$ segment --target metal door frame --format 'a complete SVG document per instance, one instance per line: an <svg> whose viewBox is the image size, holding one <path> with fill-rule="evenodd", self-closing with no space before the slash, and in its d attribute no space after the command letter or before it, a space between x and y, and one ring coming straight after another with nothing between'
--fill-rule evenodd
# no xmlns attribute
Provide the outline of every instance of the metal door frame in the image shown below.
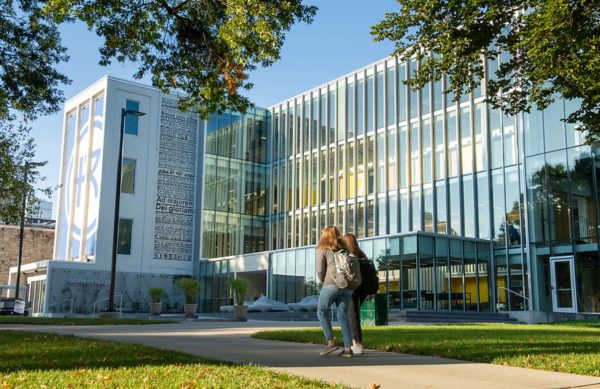
<svg viewBox="0 0 600 389"><path fill-rule="evenodd" d="M566 313L577 313L577 296L574 261L574 256L570 255L571 256L562 256L550 257L550 267L552 298L552 302L553 312ZM571 275L571 284L572 308L559 308L557 302L557 292L556 283L555 264L557 262L569 262L569 264Z"/></svg>

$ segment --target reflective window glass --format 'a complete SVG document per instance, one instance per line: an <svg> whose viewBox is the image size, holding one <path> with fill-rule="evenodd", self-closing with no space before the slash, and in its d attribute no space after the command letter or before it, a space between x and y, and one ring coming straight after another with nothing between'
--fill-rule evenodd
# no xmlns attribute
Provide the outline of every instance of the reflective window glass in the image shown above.
<svg viewBox="0 0 600 389"><path fill-rule="evenodd" d="M367 133L374 130L374 98L375 98L374 93L374 85L373 74L367 75L366 94L366 102L367 100L366 109L366 125Z"/></svg>
<svg viewBox="0 0 600 389"><path fill-rule="evenodd" d="M459 170L458 147L458 139L456 117L456 110L451 112L447 113L447 137L448 159L448 177L454 177L459 174Z"/></svg>
<svg viewBox="0 0 600 389"><path fill-rule="evenodd" d="M418 92L409 87L409 102L410 118L412 119L418 117L419 107ZM414 74L417 69L417 61L411 58L409 69L409 77L413 77Z"/></svg>
<svg viewBox="0 0 600 389"><path fill-rule="evenodd" d="M356 131L358 135L364 134L364 82L362 78L357 80L356 95Z"/></svg>
<svg viewBox="0 0 600 389"><path fill-rule="evenodd" d="M388 138L387 146L388 150L387 161L388 165L387 184L387 189L392 190L397 189L398 185L397 177L398 173L397 171L396 156L396 133L394 130L388 132Z"/></svg>
<svg viewBox="0 0 600 389"><path fill-rule="evenodd" d="M400 183L400 187L404 188L408 186L408 163L409 159L408 142L408 132L406 126L400 127L399 140L399 161Z"/></svg>
<svg viewBox="0 0 600 389"><path fill-rule="evenodd" d="M519 180L517 166L513 166L505 170L506 197L505 201L506 205L506 222L505 231L506 239L509 245L520 245L521 243L522 230L521 221L521 200Z"/></svg>
<svg viewBox="0 0 600 389"><path fill-rule="evenodd" d="M543 112L543 117L545 141L545 146L546 152L563 148L566 146L565 141L565 126L562 120L564 117L564 113L563 100L557 100L548 106Z"/></svg>
<svg viewBox="0 0 600 389"><path fill-rule="evenodd" d="M396 107L395 98L394 86L395 84L395 77L394 79L395 70L392 64L388 62L388 66L386 72L386 123L388 126L396 123L395 114L395 105Z"/></svg>
<svg viewBox="0 0 600 389"><path fill-rule="evenodd" d="M460 126L461 148L462 170L462 174L468 174L472 172L473 168L472 146L471 131L470 108L462 108L461 111Z"/></svg>
<svg viewBox="0 0 600 389"><path fill-rule="evenodd" d="M432 147L431 143L432 139L431 132L431 122L430 118L422 121L422 148L421 146L423 157L423 182L428 183L432 182L433 178L432 153Z"/></svg>
<svg viewBox="0 0 600 389"><path fill-rule="evenodd" d="M117 254L124 255L131 255L132 229L133 223L133 219L127 219L119 218L118 232L117 249Z"/></svg>
<svg viewBox="0 0 600 389"><path fill-rule="evenodd" d="M433 216L434 212L433 205L433 188L429 185L424 187L423 191L424 213L423 211L424 217L424 231L429 232L433 232Z"/></svg>
<svg viewBox="0 0 600 389"><path fill-rule="evenodd" d="M473 175L467 175L463 177L463 210L462 214L464 219L464 236L471 237L475 238L475 207L473 181Z"/></svg>
<svg viewBox="0 0 600 389"><path fill-rule="evenodd" d="M355 90L353 80L348 79L348 83L346 91L347 95L347 120L346 118L348 133L348 137L351 137L355 135L355 106L354 108L355 102Z"/></svg>
<svg viewBox="0 0 600 389"><path fill-rule="evenodd" d="M406 80L406 63L399 63L397 67L397 77L398 99L398 103L397 107L398 111L398 122L403 122L407 120L407 100L406 93L407 87L404 83Z"/></svg>
<svg viewBox="0 0 600 389"><path fill-rule="evenodd" d="M570 212L570 208L568 199L569 187L567 177L566 151L558 151L551 153L546 153L546 160L547 199L549 207L549 215L550 239L556 241L565 241L570 240L572 236L571 225L569 216Z"/></svg>
<svg viewBox="0 0 600 389"><path fill-rule="evenodd" d="M489 112L490 127L490 141L492 168L497 168L503 166L503 153L502 134L501 119L500 111L495 109L490 108L488 112Z"/></svg>
<svg viewBox="0 0 600 389"><path fill-rule="evenodd" d="M126 114L124 120L124 130L125 134L136 135L138 134L138 128L139 116L134 115L130 114ZM132 111L139 111L140 103L136 101L126 100L125 109ZM84 117L82 114L82 118Z"/></svg>
<svg viewBox="0 0 600 389"><path fill-rule="evenodd" d="M474 122L475 149L476 161L476 171L480 171L487 170L488 166L487 158L486 125L484 114L484 105L481 103L475 105Z"/></svg>
<svg viewBox="0 0 600 389"><path fill-rule="evenodd" d="M435 117L434 125L434 129L435 159L435 179L437 180L445 178L446 156L445 152L444 135L443 116L439 115Z"/></svg>
<svg viewBox="0 0 600 389"><path fill-rule="evenodd" d="M422 231L421 220L421 202L420 204L421 196L418 187L411 188L411 193L412 227L411 231Z"/></svg>
<svg viewBox="0 0 600 389"><path fill-rule="evenodd" d="M452 178L449 182L449 195L450 203L449 201L450 233L452 235L461 235L461 203L459 183L458 178Z"/></svg>
<svg viewBox="0 0 600 389"><path fill-rule="evenodd" d="M446 190L446 185L445 181L437 181L436 184L436 203L437 209L436 216L437 220L436 225L436 232L442 234L446 234L447 227L448 221L447 217Z"/></svg>
<svg viewBox="0 0 600 389"><path fill-rule="evenodd" d="M376 75L377 79L376 89L377 87L376 94L376 128L378 129L384 127L384 103L385 105L384 96L384 75L383 71L382 66L378 66L378 69Z"/></svg>
<svg viewBox="0 0 600 389"><path fill-rule="evenodd" d="M411 156L411 163L410 167L411 171L411 184L414 185L421 183L421 171L420 150L420 146L419 126L417 122L411 124L410 128Z"/></svg>
<svg viewBox="0 0 600 389"><path fill-rule="evenodd" d="M378 133L377 136L377 184L378 192L382 193L386 191L386 159L385 150L386 152L385 143L385 133Z"/></svg>
<svg viewBox="0 0 600 389"><path fill-rule="evenodd" d="M122 166L121 193L133 194L135 193L136 159L123 158L122 162Z"/></svg>
<svg viewBox="0 0 600 389"><path fill-rule="evenodd" d="M477 205L478 217L479 239L490 239L490 217L489 194L489 187L488 176L486 172L477 174Z"/></svg>
<svg viewBox="0 0 600 389"><path fill-rule="evenodd" d="M597 226L594 202L595 194L593 188L593 181L594 175L589 173L594 171L593 164L593 157L588 147L577 147L568 150L568 159L571 181L573 217L575 225L573 229L574 235L574 239L588 243L594 243L597 239L589 239L598 236L597 231ZM600 164L597 163L596 170L600 173ZM597 179L597 185L600 185L600 180Z"/></svg>

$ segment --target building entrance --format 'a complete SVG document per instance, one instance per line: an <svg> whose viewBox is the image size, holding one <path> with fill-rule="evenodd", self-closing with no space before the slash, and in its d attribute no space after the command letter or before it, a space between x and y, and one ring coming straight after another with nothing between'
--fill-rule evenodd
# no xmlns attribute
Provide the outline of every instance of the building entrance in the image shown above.
<svg viewBox="0 0 600 389"><path fill-rule="evenodd" d="M575 273L574 260L573 256L563 256L559 257L551 257L550 261L551 281L553 312L570 313L577 313L577 300L575 284Z"/></svg>

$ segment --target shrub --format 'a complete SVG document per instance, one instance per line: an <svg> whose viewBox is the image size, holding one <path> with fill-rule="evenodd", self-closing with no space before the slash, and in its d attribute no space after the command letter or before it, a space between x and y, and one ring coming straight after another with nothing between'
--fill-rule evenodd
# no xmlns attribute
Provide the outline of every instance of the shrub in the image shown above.
<svg viewBox="0 0 600 389"><path fill-rule="evenodd" d="M161 299L164 294L164 289L160 287L152 287L149 289L149 293L151 298L152 303L160 303Z"/></svg>
<svg viewBox="0 0 600 389"><path fill-rule="evenodd" d="M234 296L234 301L236 305L243 305L244 301L244 296L248 288L249 284L247 280L242 278L236 278L228 281L229 286Z"/></svg>
<svg viewBox="0 0 600 389"><path fill-rule="evenodd" d="M183 291L185 298L186 304L194 304L200 289L200 283L196 280L190 277L182 277L176 280L176 286Z"/></svg>

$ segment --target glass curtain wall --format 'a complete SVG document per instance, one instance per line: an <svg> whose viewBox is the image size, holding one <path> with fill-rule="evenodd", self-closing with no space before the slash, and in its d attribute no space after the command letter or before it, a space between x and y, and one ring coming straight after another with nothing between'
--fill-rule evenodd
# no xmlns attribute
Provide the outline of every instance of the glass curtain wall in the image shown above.
<svg viewBox="0 0 600 389"><path fill-rule="evenodd" d="M260 110L246 116L225 115L210 123L207 141L205 202L202 256L211 258L257 251L301 249L318 243L320 232L331 223L361 239L400 239L381 256L382 288L388 292L390 308L478 311L548 309L550 296L549 263L551 256L573 255L577 276L578 304L580 312L598 312L596 281L587 274L594 274L598 256L599 191L598 186L598 151L586 146L576 126L559 120L576 109L578 103L558 100L546 109L512 117L485 104L485 87L457 98L446 91L449 82L445 76L414 92L404 84L420 65L415 59L406 63L389 58L271 107L268 115ZM310 290L304 275L304 288L276 289L280 274L273 270L274 284L269 284L274 294L289 301ZM420 247L416 234L433 237L433 248ZM291 259L286 256L284 274L287 280L298 275L286 268ZM274 259L273 263L280 267L283 259ZM415 236L414 246L407 235Z"/></svg>
<svg viewBox="0 0 600 389"><path fill-rule="evenodd" d="M207 129L205 164L205 176L203 189L205 194L203 206L202 253L202 258L216 258L262 251L267 248L267 212L267 178L274 183L272 195L279 196L281 185L279 170L277 175L267 177L267 166L269 145L268 138L270 125L267 112L263 110L255 110L243 115L228 113L212 116ZM278 208L281 200L278 196L272 207Z"/></svg>
<svg viewBox="0 0 600 389"><path fill-rule="evenodd" d="M449 311L490 311L491 292L489 287L490 245L488 241L457 238L437 237L433 235L420 233L401 237L365 239L359 241L361 248L374 263L379 272L380 289L378 293L385 293L390 309L426 310ZM268 278L268 297L285 303L296 302L307 296L317 294L319 289L315 271L315 248L277 251L271 254Z"/></svg>

